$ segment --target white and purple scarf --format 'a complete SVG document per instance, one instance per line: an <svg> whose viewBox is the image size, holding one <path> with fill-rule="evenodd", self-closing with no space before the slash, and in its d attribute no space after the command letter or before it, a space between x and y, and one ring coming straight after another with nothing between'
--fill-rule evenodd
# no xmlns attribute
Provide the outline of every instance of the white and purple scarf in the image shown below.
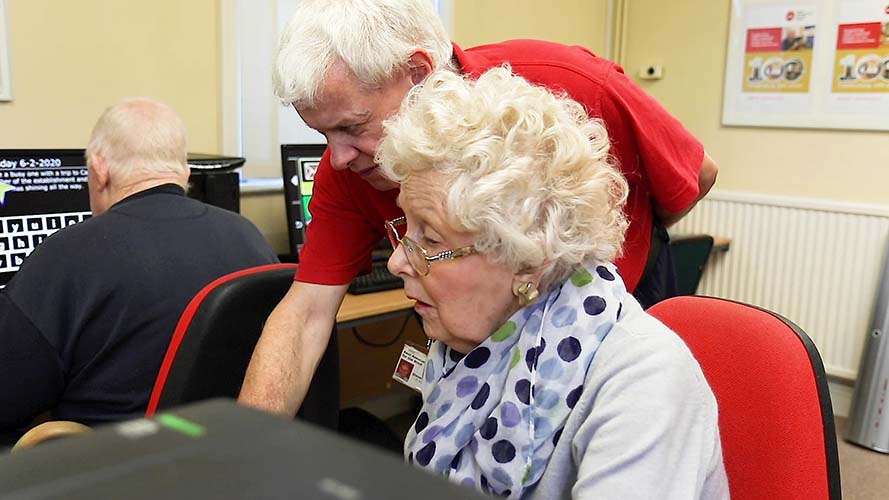
<svg viewBox="0 0 889 500"><path fill-rule="evenodd" d="M424 375L423 407L405 441L405 457L409 462L444 475L459 484L510 498L518 498L541 478L568 417L581 395L587 372L600 344L619 318L626 289L613 264L599 263L580 268L567 280L539 298L537 302L518 311L492 335L465 356L436 341L431 348Z"/></svg>

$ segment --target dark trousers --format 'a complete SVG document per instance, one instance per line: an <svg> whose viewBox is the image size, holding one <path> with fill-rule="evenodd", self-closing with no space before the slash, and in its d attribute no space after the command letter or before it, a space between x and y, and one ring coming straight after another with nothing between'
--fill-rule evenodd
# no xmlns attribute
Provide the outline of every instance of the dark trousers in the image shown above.
<svg viewBox="0 0 889 500"><path fill-rule="evenodd" d="M665 227L655 221L652 233L651 247L648 260L642 277L633 295L645 309L664 299L678 295L678 290L672 256L670 251L669 236Z"/></svg>

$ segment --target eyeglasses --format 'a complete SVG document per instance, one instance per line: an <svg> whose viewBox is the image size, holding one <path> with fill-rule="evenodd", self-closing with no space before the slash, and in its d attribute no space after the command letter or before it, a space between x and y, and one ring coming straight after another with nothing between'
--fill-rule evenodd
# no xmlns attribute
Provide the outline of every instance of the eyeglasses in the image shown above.
<svg viewBox="0 0 889 500"><path fill-rule="evenodd" d="M446 250L437 254L430 256L426 250L409 237L400 235L398 227L406 226L406 217L399 217L399 218L385 222L388 237L394 249L396 249L402 244L408 261L412 268L421 276L427 276L430 271L432 262L443 260L451 260L475 253L474 246L467 246L455 249Z"/></svg>

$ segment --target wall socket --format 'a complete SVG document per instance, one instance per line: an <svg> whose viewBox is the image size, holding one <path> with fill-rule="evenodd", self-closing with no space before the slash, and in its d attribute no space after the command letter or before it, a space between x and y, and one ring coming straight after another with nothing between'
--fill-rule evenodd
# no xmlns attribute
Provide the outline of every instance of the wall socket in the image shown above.
<svg viewBox="0 0 889 500"><path fill-rule="evenodd" d="M663 66L659 64L650 64L642 67L639 72L638 77L643 80L658 80L663 78Z"/></svg>

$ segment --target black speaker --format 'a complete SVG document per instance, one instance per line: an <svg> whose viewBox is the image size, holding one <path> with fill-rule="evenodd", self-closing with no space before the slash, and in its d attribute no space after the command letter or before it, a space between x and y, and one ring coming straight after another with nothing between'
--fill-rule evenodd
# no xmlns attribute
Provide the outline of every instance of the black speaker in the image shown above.
<svg viewBox="0 0 889 500"><path fill-rule="evenodd" d="M189 153L187 160L191 170L189 181L188 196L197 200L235 212L240 214L240 176L237 169L245 163L245 159L237 157L227 157L197 153Z"/></svg>
<svg viewBox="0 0 889 500"><path fill-rule="evenodd" d="M215 172L201 171L193 169L189 179L189 185L188 196L206 203L235 212L240 214L239 173L235 171L231 172Z"/></svg>

